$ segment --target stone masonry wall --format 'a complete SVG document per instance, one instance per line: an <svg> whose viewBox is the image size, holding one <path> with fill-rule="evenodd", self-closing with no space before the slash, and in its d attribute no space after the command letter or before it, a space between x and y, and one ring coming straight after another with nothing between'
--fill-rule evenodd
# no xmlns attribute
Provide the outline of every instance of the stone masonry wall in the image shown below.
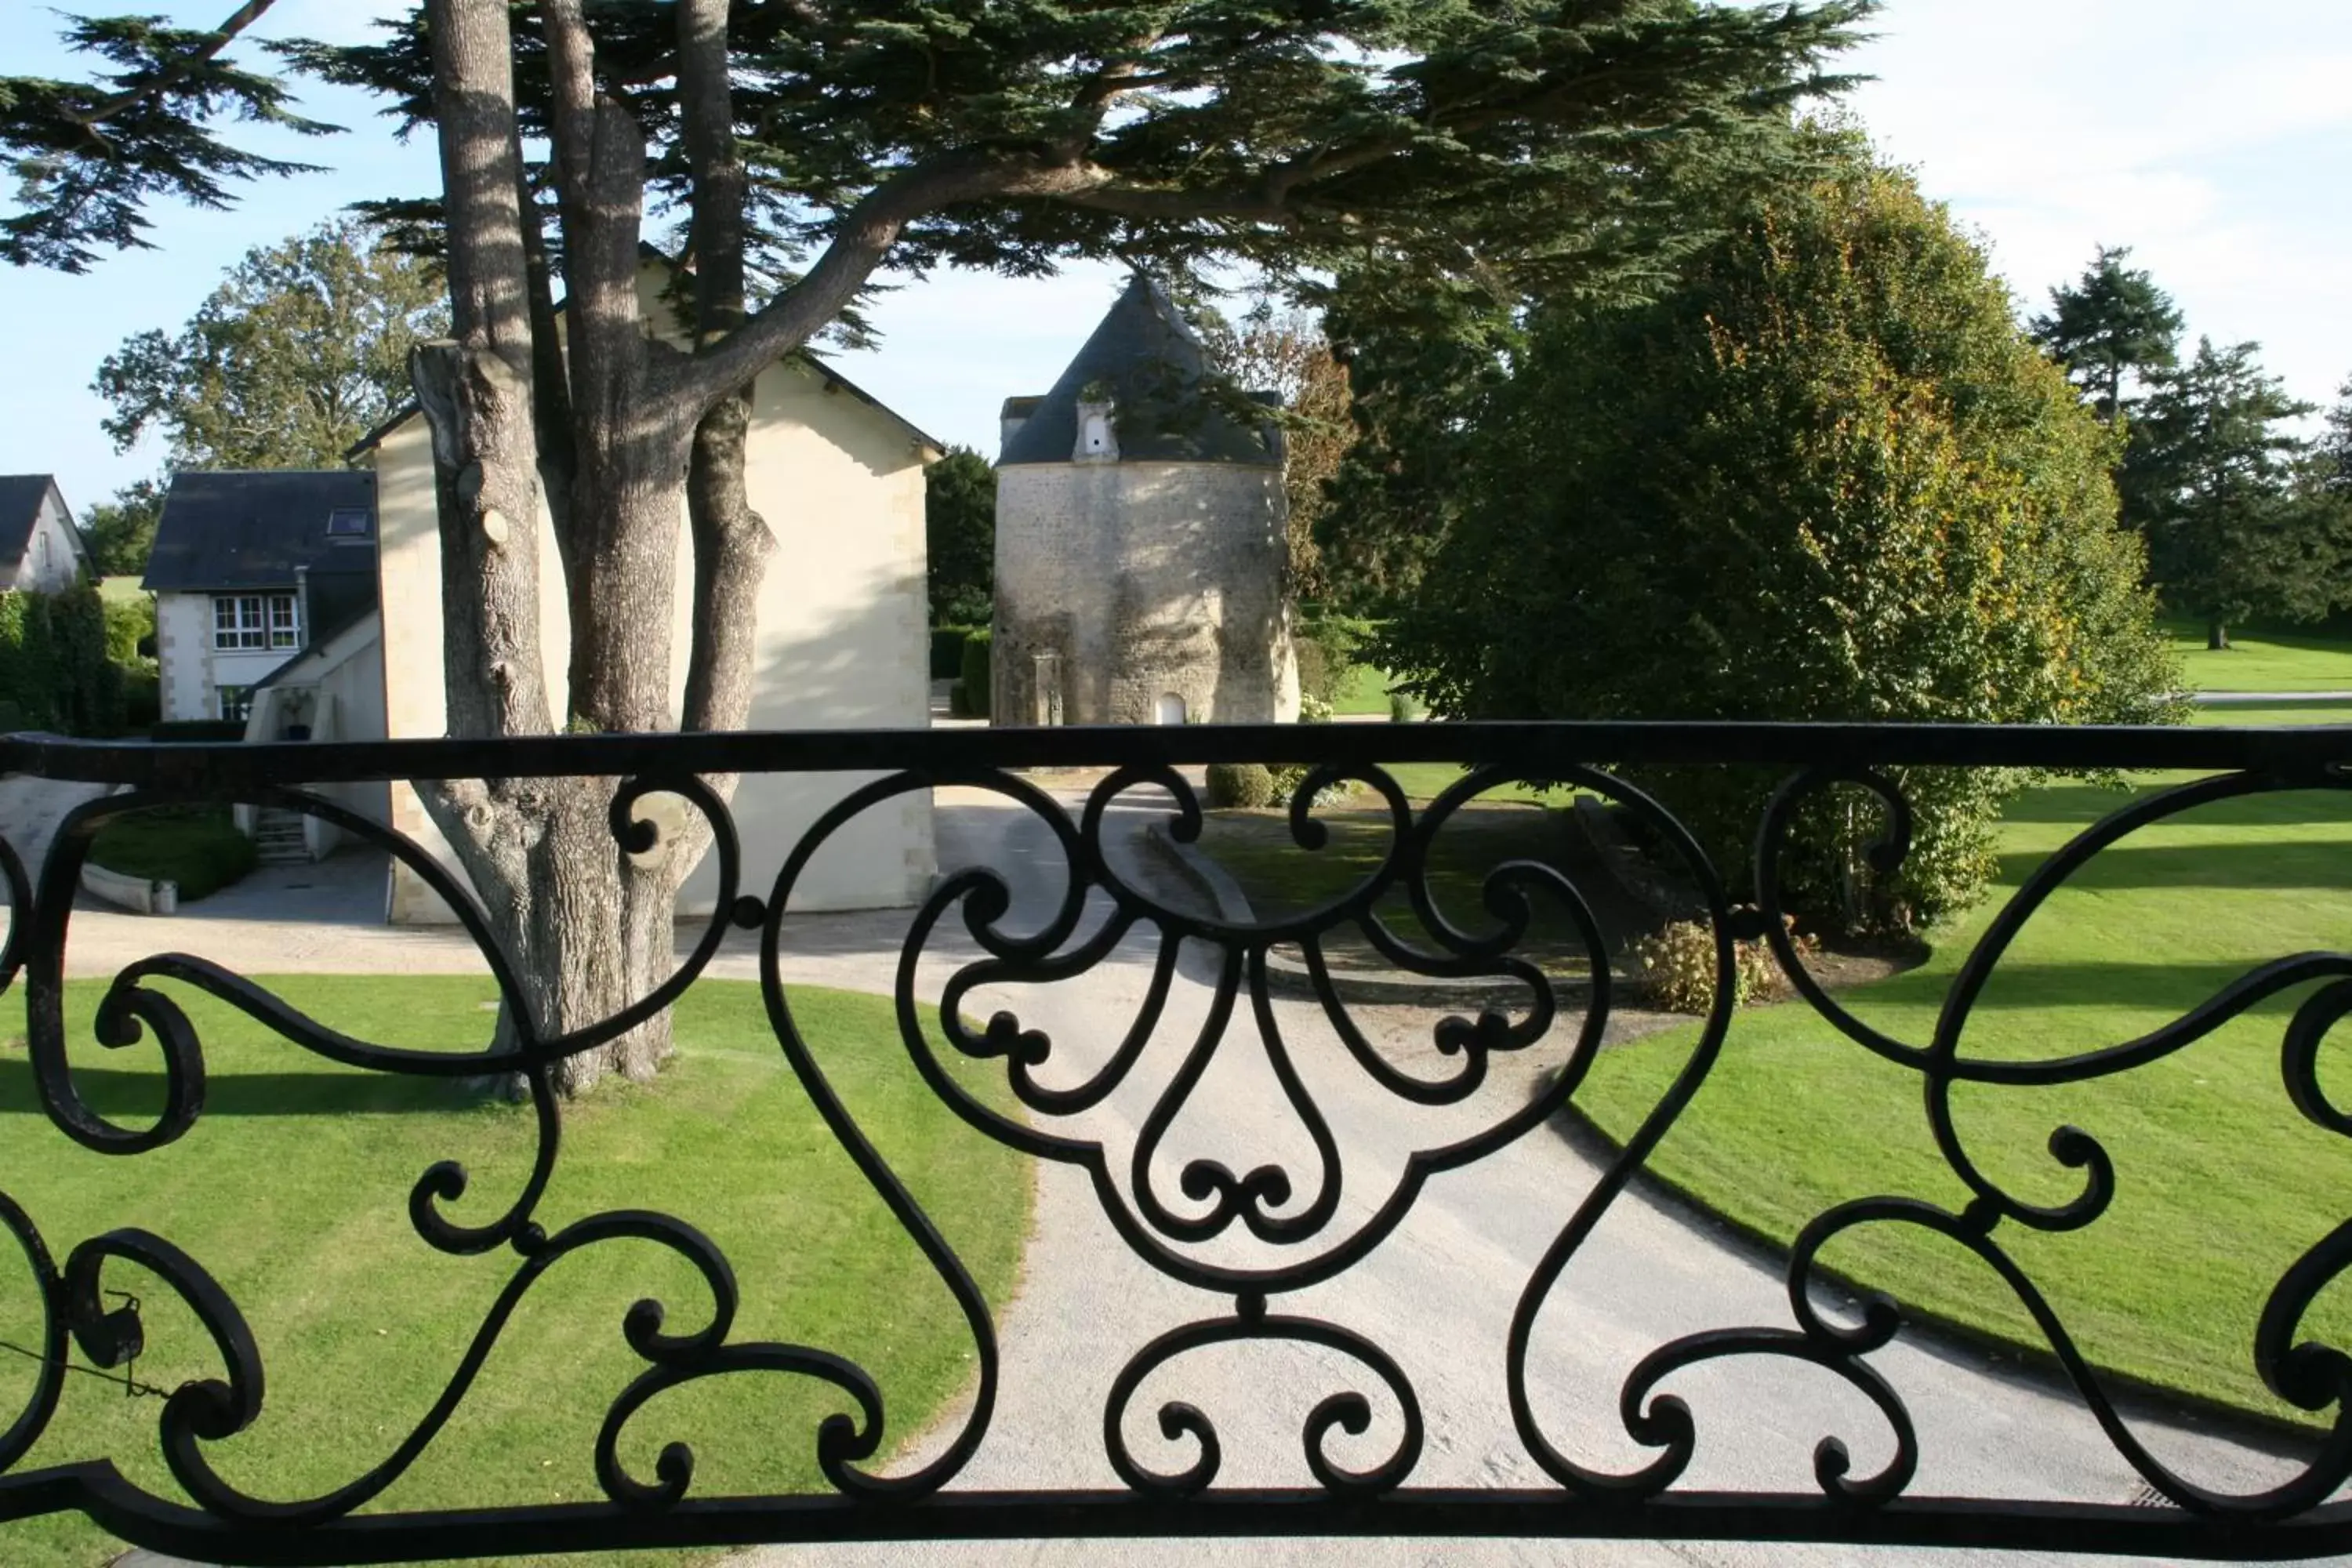
<svg viewBox="0 0 2352 1568"><path fill-rule="evenodd" d="M1180 698L1192 722L1295 721L1299 694L1283 582L1286 551L1281 473L1275 468L1225 463L1079 462L1012 465L999 468L992 702L996 723L1154 723L1165 697ZM1058 714L1054 691L1040 689L1040 675L1058 686Z"/></svg>

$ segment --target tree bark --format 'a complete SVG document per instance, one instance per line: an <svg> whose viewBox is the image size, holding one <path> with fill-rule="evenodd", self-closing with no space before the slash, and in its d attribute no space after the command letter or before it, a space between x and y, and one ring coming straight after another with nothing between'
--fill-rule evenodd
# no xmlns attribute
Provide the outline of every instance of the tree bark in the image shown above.
<svg viewBox="0 0 2352 1568"><path fill-rule="evenodd" d="M2208 651L2230 651L2231 647L2226 624L2219 620L2209 621Z"/></svg>
<svg viewBox="0 0 2352 1568"><path fill-rule="evenodd" d="M538 526L542 447L535 390L530 252L516 134L509 17L501 0L430 0L428 14L448 229L454 342L419 351L411 370L433 439L441 541L447 721L453 737L487 738L551 731L539 616ZM529 1008L543 1034L562 1033L610 1016L629 1003L644 963L631 962L625 860L606 817L613 780L463 780L419 784L419 795L481 897L494 933L515 962ZM567 1093L585 1089L611 1065L640 1076L651 1070L648 1042L634 1038L566 1062L556 1079ZM513 1044L518 1021L504 1016L500 1037Z"/></svg>

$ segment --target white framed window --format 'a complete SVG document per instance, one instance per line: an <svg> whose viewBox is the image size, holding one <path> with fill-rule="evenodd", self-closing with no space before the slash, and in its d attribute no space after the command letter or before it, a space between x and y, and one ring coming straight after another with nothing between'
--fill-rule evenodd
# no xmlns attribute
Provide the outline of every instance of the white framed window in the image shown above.
<svg viewBox="0 0 2352 1568"><path fill-rule="evenodd" d="M218 688L216 692L219 718L224 721L243 722L250 717L254 689L248 685L225 685Z"/></svg>
<svg viewBox="0 0 2352 1568"><path fill-rule="evenodd" d="M294 594L217 595L214 598L214 646L216 650L297 650L301 645L299 603Z"/></svg>

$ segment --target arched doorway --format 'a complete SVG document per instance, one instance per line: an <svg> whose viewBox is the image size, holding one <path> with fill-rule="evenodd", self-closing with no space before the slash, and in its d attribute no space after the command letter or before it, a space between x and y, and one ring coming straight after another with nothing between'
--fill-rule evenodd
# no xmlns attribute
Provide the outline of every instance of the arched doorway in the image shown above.
<svg viewBox="0 0 2352 1568"><path fill-rule="evenodd" d="M1161 725L1181 725L1188 720L1185 700L1179 695L1172 693L1163 693L1156 700L1154 723Z"/></svg>

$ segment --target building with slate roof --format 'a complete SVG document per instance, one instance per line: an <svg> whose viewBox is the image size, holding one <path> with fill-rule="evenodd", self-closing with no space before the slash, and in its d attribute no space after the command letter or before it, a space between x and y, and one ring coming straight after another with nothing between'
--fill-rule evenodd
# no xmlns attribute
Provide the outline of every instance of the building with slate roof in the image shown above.
<svg viewBox="0 0 2352 1568"><path fill-rule="evenodd" d="M1300 706L1286 595L1286 520L1280 429L1256 412L1271 400L1219 384L1198 338L1158 284L1138 274L1047 394L1005 401L998 468L992 715L997 724L1242 722L1295 721Z"/></svg>
<svg viewBox="0 0 2352 1568"><path fill-rule="evenodd" d="M86 574L94 574L82 537L51 474L0 476L0 590L56 592L73 585Z"/></svg>
<svg viewBox="0 0 2352 1568"><path fill-rule="evenodd" d="M165 721L246 721L257 693L297 657L376 613L376 487L373 474L341 470L183 470L174 474L166 493L142 586L156 595L162 713Z"/></svg>
<svg viewBox="0 0 2352 1568"><path fill-rule="evenodd" d="M925 469L945 448L816 356L802 353L771 365L755 380L746 448L746 490L774 541L758 592L750 727L753 729L921 728L929 721ZM439 531L430 436L422 416L403 411L353 450L352 460L370 467L377 485L388 731L393 739L446 733ZM864 812L836 831L807 868L794 893L795 910L894 907L920 901L937 875L930 796L916 790ZM730 805L750 879L769 877L821 816L873 774L753 774L740 780ZM539 546L542 666L552 711L565 712L569 609L551 521L541 510ZM693 554L690 531L680 529L671 656L673 714L681 709L693 633ZM435 922L454 918L420 878L396 867L388 895L394 921ZM392 791L392 825L464 875L414 791L404 784ZM662 295L669 268L656 258L640 273L639 294L646 329L685 344ZM681 889L680 911L690 916L711 910L718 895L716 858L706 856ZM664 827L677 796L654 796L646 815Z"/></svg>

